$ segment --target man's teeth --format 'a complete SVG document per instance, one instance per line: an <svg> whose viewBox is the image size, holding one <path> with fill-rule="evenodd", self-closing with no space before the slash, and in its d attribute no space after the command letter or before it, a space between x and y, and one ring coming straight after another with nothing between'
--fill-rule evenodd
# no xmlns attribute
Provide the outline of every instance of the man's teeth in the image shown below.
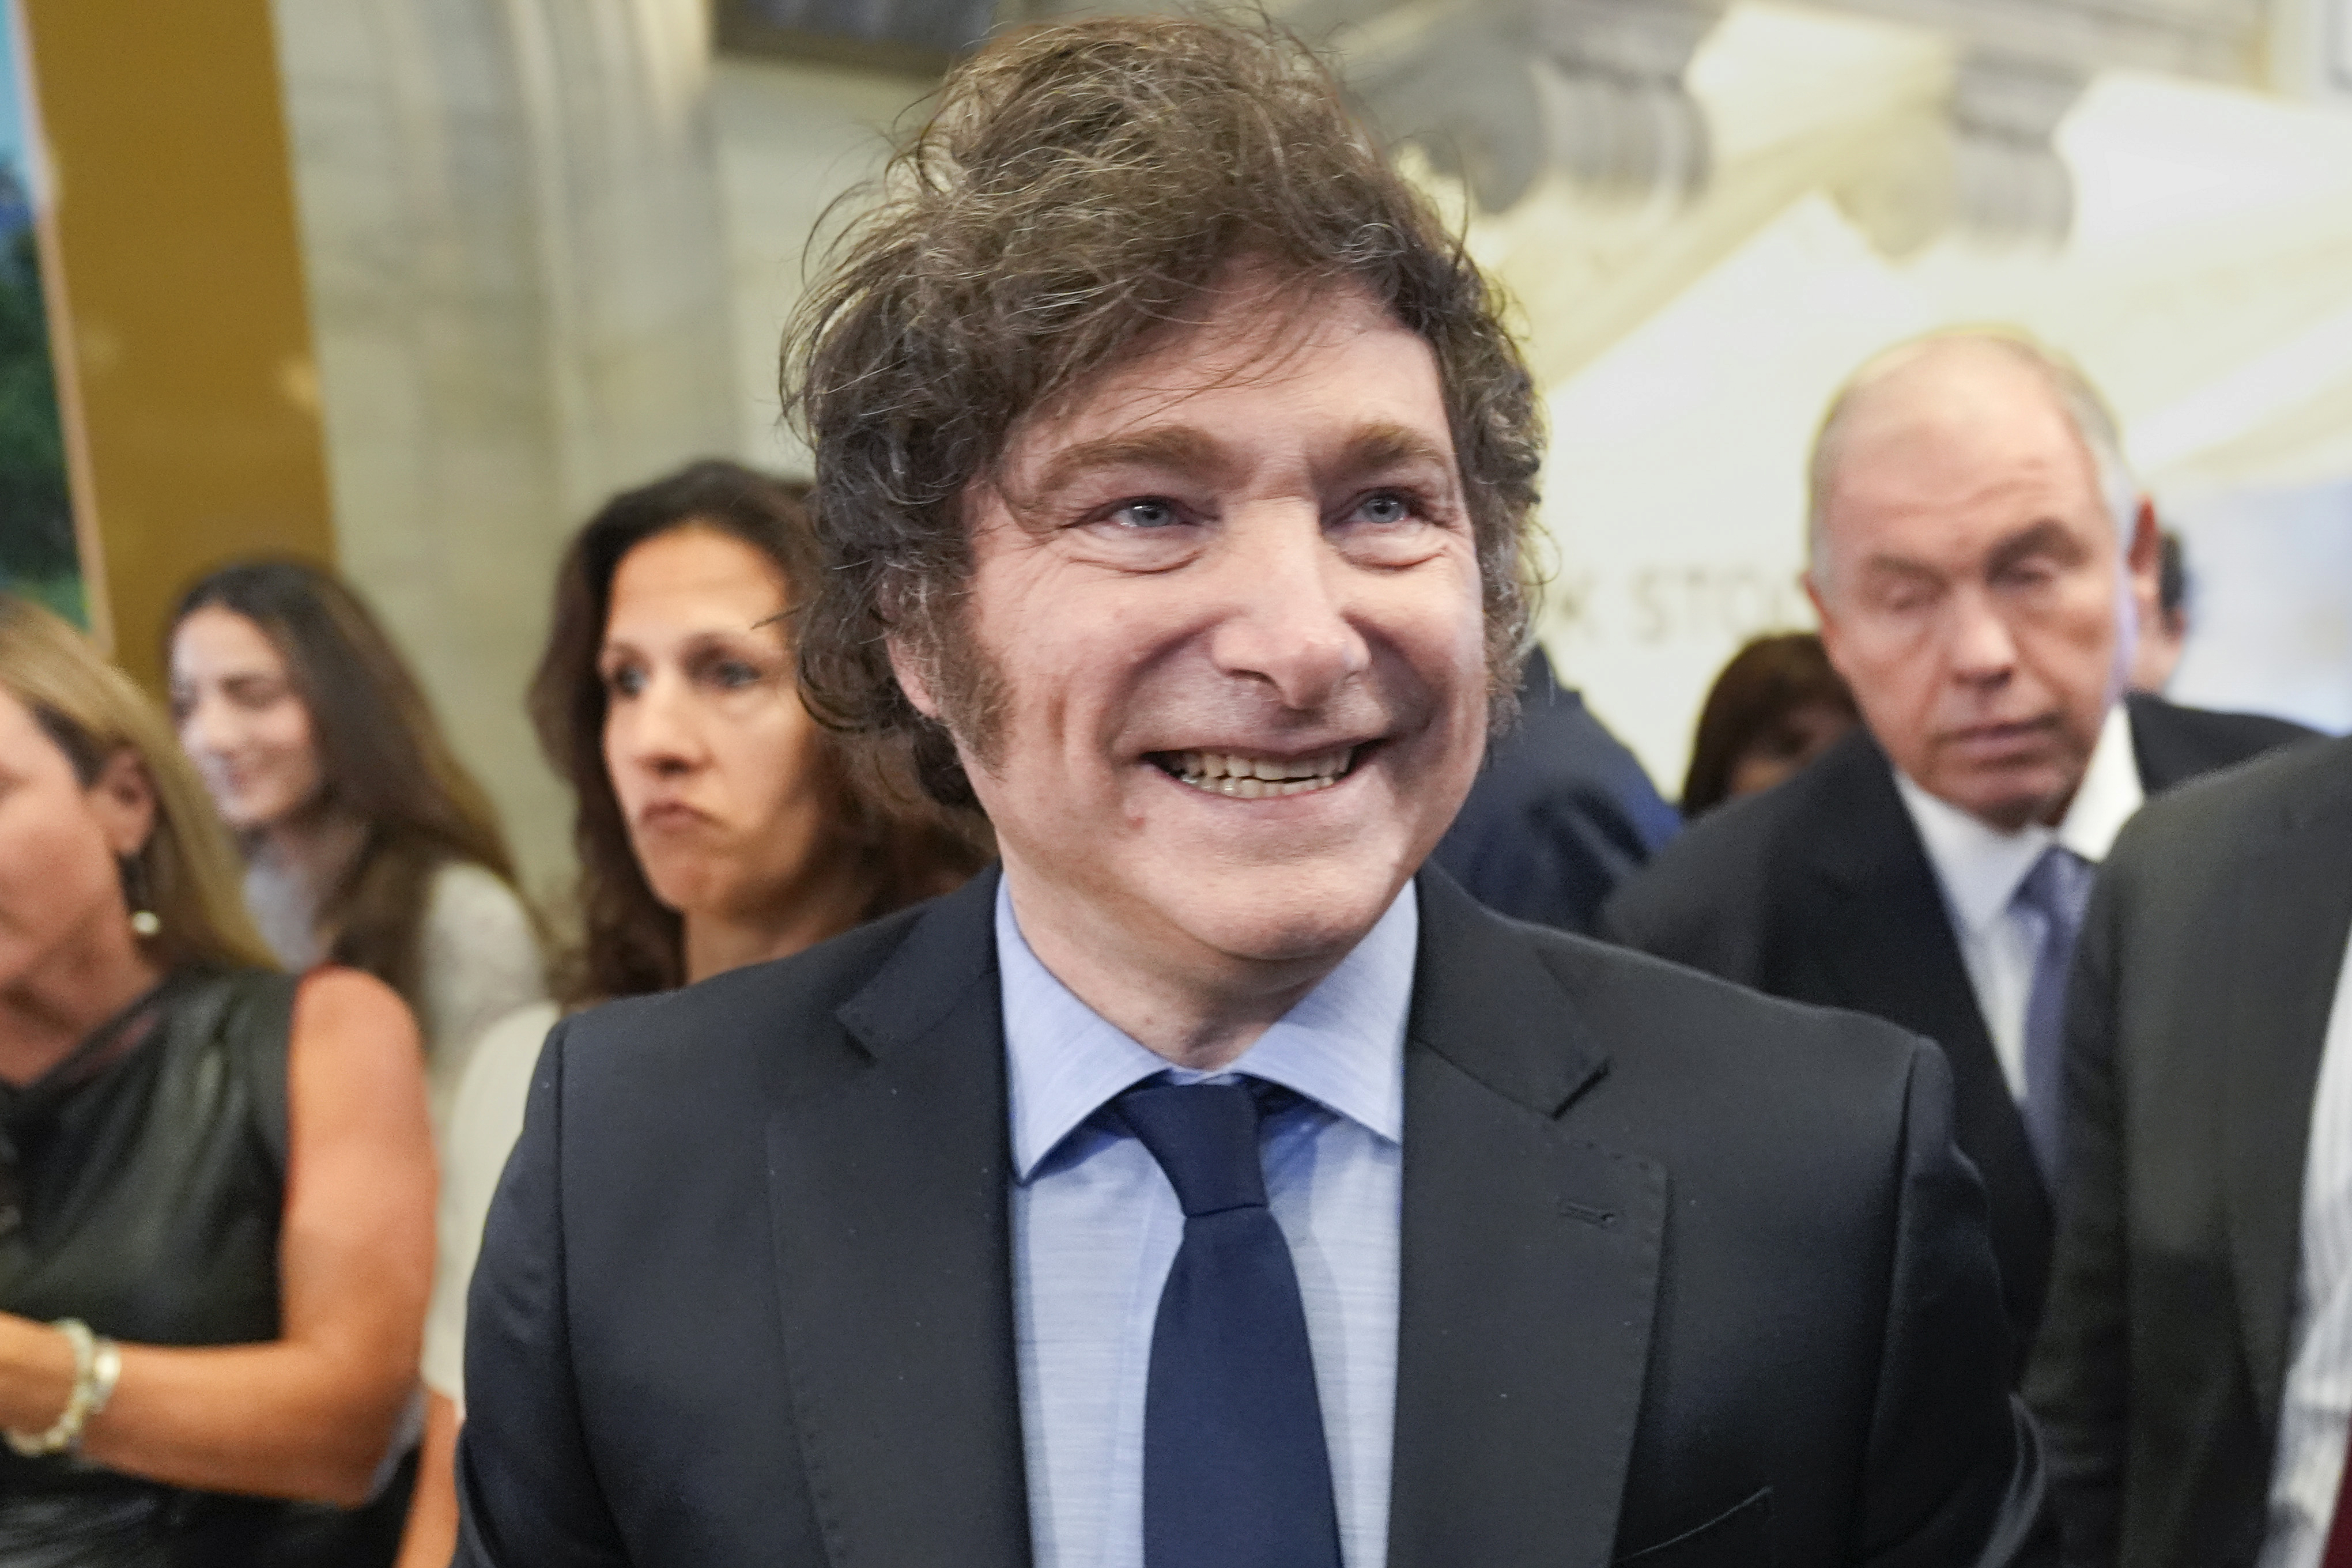
<svg viewBox="0 0 2352 1568"><path fill-rule="evenodd" d="M1185 784L1211 792L1247 799L1305 793L1330 787L1348 772L1354 748L1350 747L1315 757L1286 760L1209 752L1184 752L1172 755L1172 772Z"/></svg>

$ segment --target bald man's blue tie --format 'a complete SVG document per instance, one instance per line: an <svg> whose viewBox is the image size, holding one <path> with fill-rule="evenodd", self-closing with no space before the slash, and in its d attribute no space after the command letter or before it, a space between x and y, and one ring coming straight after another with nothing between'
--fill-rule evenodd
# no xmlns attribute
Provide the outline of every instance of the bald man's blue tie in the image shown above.
<svg viewBox="0 0 2352 1568"><path fill-rule="evenodd" d="M1145 1568L1340 1568L1331 1477L1304 1312L1288 1244L1268 1208L1258 1137L1262 1097L1290 1097L1269 1085L1153 1083L1124 1092L1116 1107L1169 1177L1185 1218L1183 1237L1158 1305L1148 1375L1144 1442L1143 1525Z"/></svg>
<svg viewBox="0 0 2352 1568"><path fill-rule="evenodd" d="M2042 852L2011 897L2013 905L2038 915L2043 923L2028 997L2023 1051L2025 1092L2021 1108L2030 1143L2050 1192L2059 1192L2063 1181L2064 1108L2064 1009L2071 964L2095 875L2095 868L2067 848L2052 843Z"/></svg>

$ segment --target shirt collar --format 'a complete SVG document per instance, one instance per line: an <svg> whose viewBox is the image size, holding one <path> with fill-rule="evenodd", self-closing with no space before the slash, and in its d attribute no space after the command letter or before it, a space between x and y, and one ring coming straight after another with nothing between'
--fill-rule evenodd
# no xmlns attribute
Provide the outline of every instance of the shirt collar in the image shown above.
<svg viewBox="0 0 2352 1568"><path fill-rule="evenodd" d="M2126 706L2119 701L2111 707L2080 788L2057 831L2057 841L2092 864L2104 861L2125 825L2145 802Z"/></svg>
<svg viewBox="0 0 2352 1568"><path fill-rule="evenodd" d="M1380 920L1333 970L1220 1075L1243 1072L1282 1085L1391 1143L1402 1143L1403 1113L1402 1054L1418 939L1417 897L1409 882ZM1142 1080L1165 1071L1184 1082L1212 1076L1178 1070L1099 1017L1038 961L1022 934L1005 884L1000 880L995 904L995 925L1008 1063L1008 1097L1015 1174L1024 1183L1051 1152L1110 1098Z"/></svg>
<svg viewBox="0 0 2352 1568"><path fill-rule="evenodd" d="M2095 865L2105 858L2121 829L2144 801L2126 705L2118 702L2109 709L2082 781L2064 818L2054 830L2035 822L2015 832L2001 831L1934 796L1897 769L1895 779L1955 915L1972 934L1987 929L2006 912L2019 886L2048 845L2057 842Z"/></svg>

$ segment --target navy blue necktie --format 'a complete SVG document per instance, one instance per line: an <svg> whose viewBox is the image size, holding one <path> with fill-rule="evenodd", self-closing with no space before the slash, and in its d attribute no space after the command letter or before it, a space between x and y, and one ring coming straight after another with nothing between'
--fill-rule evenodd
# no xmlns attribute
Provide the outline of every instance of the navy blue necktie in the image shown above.
<svg viewBox="0 0 2352 1568"><path fill-rule="evenodd" d="M2064 1005L2072 960L2095 873L2089 863L2064 847L2053 844L2046 848L2011 897L2013 905L2039 914L2043 924L2028 998L2024 1036L2024 1118L2032 1148L2050 1192L2057 1194L2063 1178Z"/></svg>
<svg viewBox="0 0 2352 1568"><path fill-rule="evenodd" d="M1339 1568L1340 1559L1330 1471L1303 1307L1289 1247L1267 1206L1258 1135L1260 1103L1247 1085L1237 1083L1142 1086L1118 1096L1116 1107L1171 1181L1185 1218L1183 1237L1158 1305L1148 1375L1143 1469L1144 1568Z"/></svg>

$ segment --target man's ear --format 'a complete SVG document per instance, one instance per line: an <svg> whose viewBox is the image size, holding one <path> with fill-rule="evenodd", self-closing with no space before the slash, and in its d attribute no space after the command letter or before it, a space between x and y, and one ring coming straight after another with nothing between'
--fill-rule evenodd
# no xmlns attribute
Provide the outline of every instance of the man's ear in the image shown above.
<svg viewBox="0 0 2352 1568"><path fill-rule="evenodd" d="M135 855L145 846L154 829L157 800L151 778L136 752L125 746L109 757L85 795L111 850L119 858Z"/></svg>
<svg viewBox="0 0 2352 1568"><path fill-rule="evenodd" d="M1832 667L1843 676L1844 671L1841 659L1842 632L1827 594L1814 570L1809 568L1800 575L1801 584L1814 611L1824 651Z"/></svg>
<svg viewBox="0 0 2352 1568"><path fill-rule="evenodd" d="M918 656L899 635L890 634L886 638L891 666L896 678L910 702L919 713L936 722L942 722L940 706L931 683L927 661Z"/></svg>
<svg viewBox="0 0 2352 1568"><path fill-rule="evenodd" d="M2138 597L2151 606L2158 601L2162 550L2161 529L2151 497L2141 497L2126 547L2126 566Z"/></svg>

